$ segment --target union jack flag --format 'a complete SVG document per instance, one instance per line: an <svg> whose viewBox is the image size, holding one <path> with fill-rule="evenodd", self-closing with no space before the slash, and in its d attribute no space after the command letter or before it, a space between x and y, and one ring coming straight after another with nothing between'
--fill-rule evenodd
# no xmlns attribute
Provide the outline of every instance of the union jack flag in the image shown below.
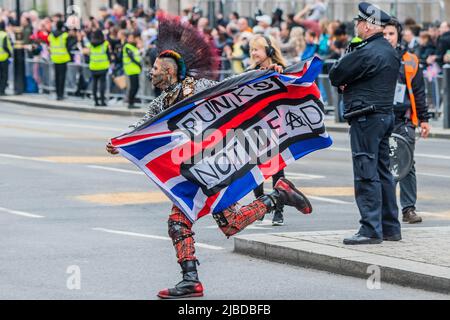
<svg viewBox="0 0 450 320"><path fill-rule="evenodd" d="M111 139L113 146L117 147L122 155L136 165L193 221L207 214L220 212L238 201L268 178L294 161L313 151L329 147L332 141L324 126L323 105L320 98L320 92L314 81L321 70L322 64L321 60L315 57L292 66L280 74L272 70L247 72L241 75L222 82L174 105L131 132Z"/></svg>

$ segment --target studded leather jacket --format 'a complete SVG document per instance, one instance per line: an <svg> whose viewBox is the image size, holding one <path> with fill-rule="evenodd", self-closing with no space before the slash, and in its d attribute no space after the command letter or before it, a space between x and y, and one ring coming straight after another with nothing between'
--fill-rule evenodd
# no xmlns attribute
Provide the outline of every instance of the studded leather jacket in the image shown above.
<svg viewBox="0 0 450 320"><path fill-rule="evenodd" d="M129 126L130 129L134 129L140 126L166 109L178 102L186 98L198 93L215 85L219 83L216 81L205 79L200 79L196 80L191 77L187 77L183 81L174 84L165 90L156 98L148 105L146 113L143 118L142 118L134 124Z"/></svg>

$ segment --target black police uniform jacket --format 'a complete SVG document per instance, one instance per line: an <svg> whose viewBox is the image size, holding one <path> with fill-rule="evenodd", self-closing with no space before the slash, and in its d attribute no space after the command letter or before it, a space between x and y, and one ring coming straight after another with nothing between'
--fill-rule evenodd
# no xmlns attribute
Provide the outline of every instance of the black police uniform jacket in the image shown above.
<svg viewBox="0 0 450 320"><path fill-rule="evenodd" d="M341 86L346 85L343 94L345 109L346 112L353 111L372 105L376 107L377 112L387 113L392 112L396 83L398 76L400 65L400 59L396 51L384 37L382 33L378 33L363 41L334 64L329 73L329 78L333 86Z"/></svg>

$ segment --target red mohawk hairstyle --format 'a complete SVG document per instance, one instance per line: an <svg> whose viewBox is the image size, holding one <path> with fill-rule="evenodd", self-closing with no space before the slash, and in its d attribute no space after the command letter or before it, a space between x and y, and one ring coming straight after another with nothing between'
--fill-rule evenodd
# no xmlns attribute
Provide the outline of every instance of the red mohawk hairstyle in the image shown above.
<svg viewBox="0 0 450 320"><path fill-rule="evenodd" d="M197 31L197 29L188 23L182 23L179 17L173 17L166 15L162 15L159 20L157 45L158 55L168 50L176 52L181 56L186 68L186 75L197 79L202 78L215 79L217 78L220 62L218 53L213 42Z"/></svg>

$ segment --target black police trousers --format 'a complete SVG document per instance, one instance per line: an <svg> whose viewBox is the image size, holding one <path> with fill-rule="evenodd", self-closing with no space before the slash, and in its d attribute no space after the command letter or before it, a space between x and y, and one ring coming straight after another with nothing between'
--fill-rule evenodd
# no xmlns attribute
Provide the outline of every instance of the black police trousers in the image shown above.
<svg viewBox="0 0 450 320"><path fill-rule="evenodd" d="M106 81L107 70L103 70L105 71L94 71L92 72L93 82L92 91L93 89L93 95L96 105L98 102L98 97L97 93L98 91L98 87L100 87L100 99L102 104L106 103L105 102Z"/></svg>
<svg viewBox="0 0 450 320"><path fill-rule="evenodd" d="M130 83L130 87L128 93L128 102L129 106L133 106L135 102L135 98L138 92L139 88L139 74L135 74L137 75L130 75L129 77Z"/></svg>
<svg viewBox="0 0 450 320"><path fill-rule="evenodd" d="M62 63L60 64L54 64L55 76L55 82L56 92L57 98L58 98L62 99L64 96L67 67L67 63Z"/></svg>
<svg viewBox="0 0 450 320"><path fill-rule="evenodd" d="M7 86L8 80L8 60L5 61L1 62L0 63L0 95L4 95Z"/></svg>
<svg viewBox="0 0 450 320"><path fill-rule="evenodd" d="M373 113L373 114L362 116L351 120L350 134L353 163L355 196L357 205L359 209L361 217L359 234L367 237L378 238L401 234L400 222L398 220L398 209L396 201L395 184L393 177L389 169L390 158L389 155L389 139L394 127L394 117L393 113L389 114Z"/></svg>

